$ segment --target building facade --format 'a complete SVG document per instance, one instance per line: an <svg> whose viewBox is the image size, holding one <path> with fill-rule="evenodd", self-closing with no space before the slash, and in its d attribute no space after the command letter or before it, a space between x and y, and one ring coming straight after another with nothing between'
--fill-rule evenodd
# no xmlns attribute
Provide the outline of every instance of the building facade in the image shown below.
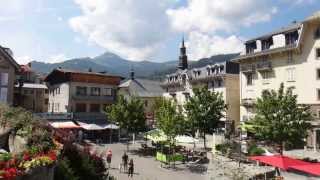
<svg viewBox="0 0 320 180"><path fill-rule="evenodd" d="M0 103L8 104L9 105L13 105L14 93L14 85L16 82L16 74L19 70L20 68L16 61L14 60L12 56L12 52L9 48L5 48L0 46Z"/></svg>
<svg viewBox="0 0 320 180"><path fill-rule="evenodd" d="M32 112L36 113L40 113L47 112L48 110L48 104L49 100L48 93L48 89L46 85L43 81L43 79L41 75L36 73L31 67L31 63L30 63L26 65L21 65L20 67L18 83L16 83L14 90L14 106L19 106L24 108Z"/></svg>
<svg viewBox="0 0 320 180"><path fill-rule="evenodd" d="M314 127L312 134L308 137L308 144L316 147L320 140L317 127L320 127L320 13L318 12L301 22L294 22L288 26L260 37L249 40L245 42L245 52L241 55L232 60L240 64L240 95L241 101L240 114L240 119L244 122L255 116L255 109L254 107L256 99L261 96L262 90L277 90L283 82L285 87L293 88L293 93L298 94L298 103L310 105L314 119L312 123Z"/></svg>
<svg viewBox="0 0 320 180"><path fill-rule="evenodd" d="M205 66L206 67L188 69L188 63L186 53L186 48L183 41L180 50L181 54L179 60L179 64L176 72L172 74L167 75L165 82L163 82L162 86L165 90L164 97L171 98L175 100L178 105L184 105L187 101L189 97L193 96L193 88L204 86L207 86L209 90L221 93L226 104L227 104L228 108L225 115L225 118L221 119L220 127L224 130L226 126L232 124L236 126L239 122L239 118L240 114L239 109L240 104L239 93L239 64L228 61L221 62Z"/></svg>
<svg viewBox="0 0 320 180"><path fill-rule="evenodd" d="M74 115L78 115L80 119L99 117L104 118L106 117L104 113L105 107L115 102L116 98L116 91L119 84L122 78L119 76L107 75L107 74L91 72L84 72L57 68L50 73L45 79L47 83L49 90L49 95L48 112L55 113L74 113Z"/></svg>
<svg viewBox="0 0 320 180"><path fill-rule="evenodd" d="M146 122L149 127L153 127L155 125L155 121L154 117L155 109L154 105L157 98L161 97L164 92L164 91L161 87L161 82L159 81L155 81L143 79L135 78L133 69L130 73L130 78L123 81L119 86L118 94L122 95L126 98L128 99L133 96L139 98L144 104L144 110L146 117L147 122Z"/></svg>

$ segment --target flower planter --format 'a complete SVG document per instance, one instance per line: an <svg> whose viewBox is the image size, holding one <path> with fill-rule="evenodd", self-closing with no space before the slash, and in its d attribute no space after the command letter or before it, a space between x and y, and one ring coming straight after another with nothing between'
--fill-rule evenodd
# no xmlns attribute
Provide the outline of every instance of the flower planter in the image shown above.
<svg viewBox="0 0 320 180"><path fill-rule="evenodd" d="M54 173L55 165L49 165L51 166L41 167L37 167L32 169L25 174L20 176L16 177L16 180L53 180L54 176Z"/></svg>

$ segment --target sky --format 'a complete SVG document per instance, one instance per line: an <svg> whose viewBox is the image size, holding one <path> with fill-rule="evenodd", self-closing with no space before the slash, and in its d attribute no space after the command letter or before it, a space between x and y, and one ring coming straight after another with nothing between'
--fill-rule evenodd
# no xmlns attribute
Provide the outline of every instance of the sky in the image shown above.
<svg viewBox="0 0 320 180"><path fill-rule="evenodd" d="M182 0L46 0L0 0L0 45L11 48L18 63L25 64L32 60L50 63L60 62L64 60L81 57L94 57L106 52L112 52L124 58L136 61L146 60L160 62L178 59L179 45L183 36L185 37L189 59L193 60L218 54L231 53L242 51L244 41L290 24L295 20L300 21L317 11L320 11L320 0Z"/></svg>

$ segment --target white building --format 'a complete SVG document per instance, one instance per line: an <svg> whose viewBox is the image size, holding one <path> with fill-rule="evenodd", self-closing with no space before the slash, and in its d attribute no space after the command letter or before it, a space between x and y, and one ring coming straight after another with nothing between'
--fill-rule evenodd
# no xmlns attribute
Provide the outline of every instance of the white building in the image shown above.
<svg viewBox="0 0 320 180"><path fill-rule="evenodd" d="M199 68L188 69L188 63L186 53L186 49L183 41L180 50L181 54L179 60L179 65L177 70L175 73L167 75L166 79L162 86L166 92L162 95L165 97L174 99L178 105L184 105L187 101L190 96L193 96L192 88L203 86L207 86L211 90L222 93L224 101L228 106L225 116L221 121L220 127L225 128L226 124L226 120L230 126L230 124L237 125L239 122L239 118L240 114L239 109L240 104L239 93L239 68L238 64L228 61L221 62Z"/></svg>
<svg viewBox="0 0 320 180"><path fill-rule="evenodd" d="M317 131L320 126L320 12L319 12L301 22L294 22L288 26L245 42L245 52L233 61L240 63L240 88L241 108L240 106L241 121L246 121L254 116L255 107L254 109L255 100L260 97L263 90L277 90L282 82L286 87L292 87L294 92L298 95L298 103L310 105L314 117L313 126L314 124L313 135L308 138L308 144L314 146L319 144L320 139Z"/></svg>

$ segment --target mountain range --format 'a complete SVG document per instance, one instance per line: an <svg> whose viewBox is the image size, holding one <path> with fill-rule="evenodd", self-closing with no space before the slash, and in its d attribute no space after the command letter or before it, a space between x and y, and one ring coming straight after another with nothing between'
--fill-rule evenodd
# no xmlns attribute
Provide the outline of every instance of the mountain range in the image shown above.
<svg viewBox="0 0 320 180"><path fill-rule="evenodd" d="M171 73L175 71L177 66L177 61L156 62L144 61L132 61L122 58L118 55L111 53L107 52L99 56L92 58L88 57L71 59L58 63L47 63L35 61L31 61L32 69L43 74L47 74L54 69L59 67L69 69L79 70L83 71L87 71L90 69L95 72L105 72L122 76L127 77L131 68L133 68L137 77L151 79L158 79L163 78L166 74ZM199 67L204 66L208 64L212 64L216 62L221 62L233 58L239 54L222 54L220 55L216 55L209 58L204 58L197 61L189 61L191 67Z"/></svg>

